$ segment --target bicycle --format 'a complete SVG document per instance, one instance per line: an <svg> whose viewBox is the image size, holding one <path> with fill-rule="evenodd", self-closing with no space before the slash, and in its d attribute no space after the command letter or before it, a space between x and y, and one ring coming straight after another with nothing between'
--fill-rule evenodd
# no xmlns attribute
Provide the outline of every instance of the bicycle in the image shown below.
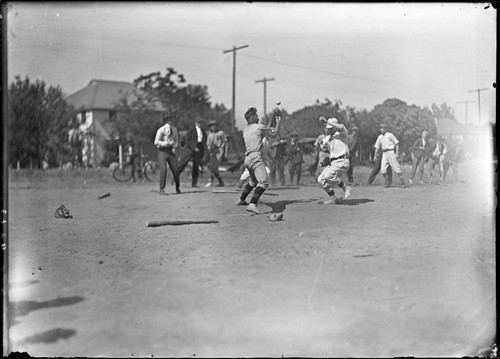
<svg viewBox="0 0 500 359"><path fill-rule="evenodd" d="M121 182L129 182L132 178L135 183L136 179L136 173L140 179L146 178L149 182L156 181L159 174L159 170L156 168L156 164L152 161L149 160L147 155L142 155L143 160L144 159L142 168L137 169L138 165L138 154L136 154L131 157L130 161L123 165L116 166L113 172L113 177L116 181Z"/></svg>

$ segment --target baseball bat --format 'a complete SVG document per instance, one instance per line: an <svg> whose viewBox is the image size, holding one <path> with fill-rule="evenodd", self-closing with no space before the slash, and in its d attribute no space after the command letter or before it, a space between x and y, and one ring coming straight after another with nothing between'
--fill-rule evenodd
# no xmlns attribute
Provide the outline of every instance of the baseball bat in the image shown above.
<svg viewBox="0 0 500 359"><path fill-rule="evenodd" d="M170 220L169 220L161 220L157 221L147 221L146 226L149 227L155 227L169 225L179 225L198 224L206 224L219 223L219 221L212 220L200 221L177 220L174 221Z"/></svg>
<svg viewBox="0 0 500 359"><path fill-rule="evenodd" d="M242 191L234 190L212 190L212 193L239 193ZM279 196L279 194L269 193L263 193L263 195L275 196Z"/></svg>
<svg viewBox="0 0 500 359"><path fill-rule="evenodd" d="M110 193L108 193L99 197L98 198L98 199L102 199L110 196Z"/></svg>

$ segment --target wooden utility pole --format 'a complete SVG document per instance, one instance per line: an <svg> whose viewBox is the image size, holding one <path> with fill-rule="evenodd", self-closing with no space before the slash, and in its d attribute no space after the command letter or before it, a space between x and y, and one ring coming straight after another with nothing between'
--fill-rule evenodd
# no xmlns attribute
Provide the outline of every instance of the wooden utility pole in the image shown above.
<svg viewBox="0 0 500 359"><path fill-rule="evenodd" d="M481 89L471 90L468 92L476 92L477 90L478 96L478 111L479 115L478 122L479 120L478 125L479 127L481 123L481 112L480 108L481 104L480 99L480 92L483 91L488 90L488 88L485 88Z"/></svg>
<svg viewBox="0 0 500 359"><path fill-rule="evenodd" d="M457 103L461 104L464 103L465 103L466 107L465 105L465 125L467 125L468 108L468 103L474 103L474 101L462 101Z"/></svg>
<svg viewBox="0 0 500 359"><path fill-rule="evenodd" d="M255 83L260 83L261 81L264 85L264 116L267 116L266 97L267 99L266 90L266 85L268 81L272 81L276 79L272 78L268 78L270 79L264 77L262 80L256 80Z"/></svg>
<svg viewBox="0 0 500 359"><path fill-rule="evenodd" d="M236 74L236 51L245 48L249 46L247 45L243 45L245 46L237 47L233 46L233 49L229 50L224 50L223 53L233 52L233 66L232 87L232 117L231 130L231 134L234 135L235 133L235 121L236 123L235 116L235 96Z"/></svg>

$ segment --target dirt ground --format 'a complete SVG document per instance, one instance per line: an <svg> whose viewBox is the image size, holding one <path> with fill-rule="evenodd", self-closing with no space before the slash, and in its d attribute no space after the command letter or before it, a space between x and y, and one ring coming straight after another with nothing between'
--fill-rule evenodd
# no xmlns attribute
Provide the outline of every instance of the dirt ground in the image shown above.
<svg viewBox="0 0 500 359"><path fill-rule="evenodd" d="M235 205L239 193L213 193L211 188L190 188L184 180L180 196L168 185L168 196L158 196L157 183L60 185L48 187L12 185L9 194L9 262L10 352L28 352L31 356L90 357L280 357L284 356L321 357L468 356L487 354L496 336L495 245L496 184L493 179L495 165L484 162L466 162L459 167L463 182L456 181L451 172L443 185L428 183L402 188L381 188L380 176L372 186L357 184L344 205L321 205L326 194L306 175L301 186L269 188L259 207L267 213L283 213L283 222L270 222L266 214L254 215ZM217 224L147 227L147 220L217 220ZM63 203L75 218L58 220L52 214ZM355 169L358 183L365 183L369 169ZM226 173L227 190L235 190L236 177Z"/></svg>

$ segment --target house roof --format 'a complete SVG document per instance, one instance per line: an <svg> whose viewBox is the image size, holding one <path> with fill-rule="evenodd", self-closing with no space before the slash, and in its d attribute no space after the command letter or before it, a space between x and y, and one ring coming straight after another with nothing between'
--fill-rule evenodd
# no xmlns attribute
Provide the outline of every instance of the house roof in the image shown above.
<svg viewBox="0 0 500 359"><path fill-rule="evenodd" d="M118 103L120 99L124 96L126 97L129 103L138 98L133 91L141 91L135 87L133 83L119 81L115 81L92 79L86 87L68 96L66 100L73 105L76 109L82 108L86 110L98 109L109 110L113 109Z"/></svg>

